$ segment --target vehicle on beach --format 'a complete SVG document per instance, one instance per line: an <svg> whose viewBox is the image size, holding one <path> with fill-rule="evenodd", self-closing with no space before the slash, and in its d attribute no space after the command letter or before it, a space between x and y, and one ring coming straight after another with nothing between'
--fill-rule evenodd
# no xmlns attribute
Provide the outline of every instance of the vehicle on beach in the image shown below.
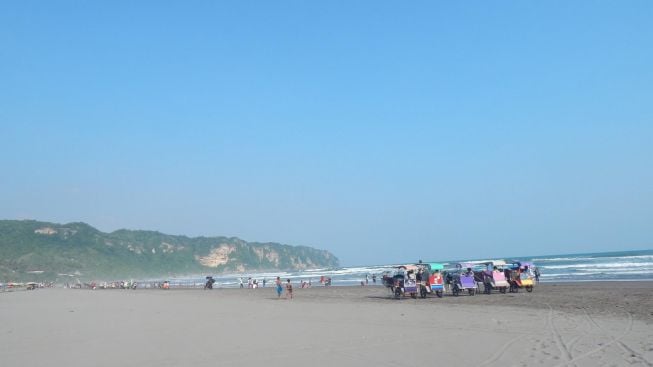
<svg viewBox="0 0 653 367"><path fill-rule="evenodd" d="M534 276L532 273L532 269L534 268L534 264L531 262L526 262L514 261L510 267L506 271L507 276L506 277L510 285L509 290L512 293L517 293L521 287L529 293L533 291L534 285Z"/></svg>
<svg viewBox="0 0 653 367"><path fill-rule="evenodd" d="M409 296L412 298L417 298L418 288L416 278L416 274L419 269L416 265L409 264L411 265L405 265L397 266L394 271L383 275L383 284L390 289L395 299L398 299Z"/></svg>
<svg viewBox="0 0 653 367"><path fill-rule="evenodd" d="M505 293L510 287L510 283L506 280L506 276L504 270L508 264L503 260L489 260L491 261L480 262L486 268L477 273L484 287L484 294L491 294L492 290L497 290L501 293Z"/></svg>
<svg viewBox="0 0 653 367"><path fill-rule="evenodd" d="M450 286L451 291L454 296L456 296L466 291L471 296L476 294L478 287L473 269L474 265L473 263L458 263L454 269L447 271L447 277L446 281Z"/></svg>
<svg viewBox="0 0 653 367"><path fill-rule="evenodd" d="M444 268L443 264L437 263L420 263L414 265L417 267L416 277L416 281L420 298L425 298L430 294L434 294L440 298L443 296L445 288L444 287L444 283L443 272Z"/></svg>
<svg viewBox="0 0 653 367"><path fill-rule="evenodd" d="M430 274L428 277L428 285L431 293L436 294L437 297L441 298L443 295L445 289L444 285L444 281L443 272L444 268L443 264L437 263L431 263L427 265L429 265L430 269Z"/></svg>
<svg viewBox="0 0 653 367"><path fill-rule="evenodd" d="M434 294L438 297L442 297L445 291L444 277L445 278L443 264L437 263L418 263L398 266L392 271L387 271L382 274L382 284L388 288L392 293L395 299L399 299L405 297L417 298L417 294L421 298L425 298L430 294Z"/></svg>

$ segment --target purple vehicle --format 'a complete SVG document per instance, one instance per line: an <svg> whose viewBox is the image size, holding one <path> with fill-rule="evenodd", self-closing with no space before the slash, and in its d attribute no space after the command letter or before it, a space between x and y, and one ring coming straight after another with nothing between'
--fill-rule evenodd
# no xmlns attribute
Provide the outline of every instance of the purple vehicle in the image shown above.
<svg viewBox="0 0 653 367"><path fill-rule="evenodd" d="M403 296L409 296L412 298L417 298L417 285L415 277L415 274L418 269L416 265L403 265L397 267L397 269L394 273L384 275L383 281L384 285L390 289L394 295L395 299L399 299Z"/></svg>
<svg viewBox="0 0 653 367"><path fill-rule="evenodd" d="M451 287L452 295L457 296L461 293L467 291L470 296L474 296L478 287L472 268L473 268L473 264L469 263L461 263L456 265L456 269L451 272L452 280Z"/></svg>

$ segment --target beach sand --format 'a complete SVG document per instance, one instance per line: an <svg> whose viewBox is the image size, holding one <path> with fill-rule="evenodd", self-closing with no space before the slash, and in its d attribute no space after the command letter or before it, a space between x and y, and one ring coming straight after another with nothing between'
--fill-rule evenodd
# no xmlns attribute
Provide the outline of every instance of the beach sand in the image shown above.
<svg viewBox="0 0 653 367"><path fill-rule="evenodd" d="M420 299L393 300L386 289L379 286L296 289L294 300L277 299L274 289L154 290L93 290L46 289L0 293L0 365L7 367L67 366L140 366L423 366L428 365L475 366L653 366L653 282L609 282L538 285L533 293L501 294Z"/></svg>

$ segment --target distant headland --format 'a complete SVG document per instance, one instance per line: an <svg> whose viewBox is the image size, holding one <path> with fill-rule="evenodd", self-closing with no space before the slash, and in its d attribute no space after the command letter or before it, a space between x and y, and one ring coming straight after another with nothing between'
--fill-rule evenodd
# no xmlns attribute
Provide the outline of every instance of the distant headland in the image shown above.
<svg viewBox="0 0 653 367"><path fill-rule="evenodd" d="M195 274L273 270L296 270L339 266L339 260L331 252L304 246L293 246L270 242L266 243L250 242L234 237L192 237L165 234L154 231L121 229L110 233L104 233L85 223L80 222L61 224L31 220L0 220L0 280L9 281L28 279L48 280L70 276L86 279L120 277L138 277L177 276Z"/></svg>

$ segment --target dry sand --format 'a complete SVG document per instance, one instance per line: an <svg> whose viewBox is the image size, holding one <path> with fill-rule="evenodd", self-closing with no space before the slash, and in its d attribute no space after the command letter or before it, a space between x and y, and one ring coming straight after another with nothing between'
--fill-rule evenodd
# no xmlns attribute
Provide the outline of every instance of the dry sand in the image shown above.
<svg viewBox="0 0 653 367"><path fill-rule="evenodd" d="M429 365L472 366L653 366L653 282L610 282L545 285L537 287L533 293L501 294L421 299L393 300L384 287L340 287L295 289L295 300L277 299L274 289L154 290L78 290L56 289L0 293L0 365L4 367L61 366L71 367L106 366L423 366Z"/></svg>

